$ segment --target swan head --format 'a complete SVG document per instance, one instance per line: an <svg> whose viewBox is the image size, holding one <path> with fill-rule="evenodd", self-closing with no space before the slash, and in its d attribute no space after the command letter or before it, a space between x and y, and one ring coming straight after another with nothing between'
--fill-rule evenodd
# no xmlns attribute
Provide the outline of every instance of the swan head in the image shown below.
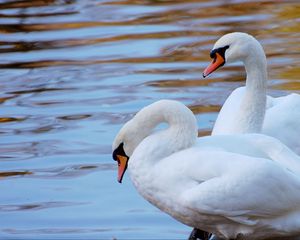
<svg viewBox="0 0 300 240"><path fill-rule="evenodd" d="M113 151L112 156L114 160L118 162L118 182L121 183L125 172L126 170L128 165L128 161L134 150L141 140L139 137L140 135L137 131L137 127L134 127L133 120L131 120L125 124L121 129L115 139L112 146Z"/></svg>
<svg viewBox="0 0 300 240"><path fill-rule="evenodd" d="M147 122L151 122L153 116L147 117L145 113L147 109L151 110L151 106L155 106L155 102L154 104L148 106L139 111L133 118L124 124L115 138L112 145L112 152L113 150L112 156L114 160L118 162L118 182L121 183L124 175L127 169L129 159L132 155L137 146L141 143L144 138L150 134L152 127L146 126ZM157 105L160 102L156 102ZM164 101L159 101L162 102Z"/></svg>
<svg viewBox="0 0 300 240"><path fill-rule="evenodd" d="M138 146L146 138L150 136L155 136L156 134L160 134L159 140L162 136L165 136L165 142L169 144L166 148L166 152L164 148L164 153L182 150L191 146L195 143L198 134L197 121L192 111L183 104L177 101L164 99L153 103L143 108L129 121L123 126L115 138L112 147L112 156L114 160L118 162L118 181L121 183L124 174L127 168L129 159L131 157ZM169 126L164 129L155 131L155 128L161 123L165 123ZM153 144L154 148L159 141L158 141ZM147 145L148 149L152 147ZM179 139L178 136L182 136Z"/></svg>
<svg viewBox="0 0 300 240"><path fill-rule="evenodd" d="M123 176L127 168L128 164L129 157L127 155L124 150L124 142L120 143L118 147L113 151L113 159L118 162L118 182L121 183L123 178Z"/></svg>
<svg viewBox="0 0 300 240"><path fill-rule="evenodd" d="M213 48L210 53L210 56L213 60L209 66L205 69L203 73L203 77L207 76L213 72L227 63L238 62L236 61L241 61L245 62L248 57L253 54L257 54L258 56L262 53L261 57L264 57L264 52L263 54L262 48L258 41L252 36L246 33L238 32L234 32L225 35L220 38L215 44Z"/></svg>

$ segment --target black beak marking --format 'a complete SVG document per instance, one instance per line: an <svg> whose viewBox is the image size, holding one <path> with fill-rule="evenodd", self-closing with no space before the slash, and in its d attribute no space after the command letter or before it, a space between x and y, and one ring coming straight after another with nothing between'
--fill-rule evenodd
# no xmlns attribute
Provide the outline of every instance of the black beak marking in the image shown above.
<svg viewBox="0 0 300 240"><path fill-rule="evenodd" d="M210 53L210 57L215 60L216 60L216 53L219 53L223 58L225 61L225 52L229 47L229 45L227 45L224 47L213 49Z"/></svg>
<svg viewBox="0 0 300 240"><path fill-rule="evenodd" d="M124 144L123 142L113 151L112 156L112 158L116 161L118 161L118 165L120 165L120 163L117 156L118 155L127 157L129 160L129 158L126 154L124 150Z"/></svg>

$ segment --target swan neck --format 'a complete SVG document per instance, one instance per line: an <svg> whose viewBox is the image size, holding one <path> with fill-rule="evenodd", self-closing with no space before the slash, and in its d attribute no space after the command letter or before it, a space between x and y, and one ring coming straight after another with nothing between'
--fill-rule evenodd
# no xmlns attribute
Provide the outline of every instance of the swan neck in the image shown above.
<svg viewBox="0 0 300 240"><path fill-rule="evenodd" d="M142 138L138 144L128 162L128 167L130 174L130 178L140 194L150 202L165 211L173 206L159 200L161 198L163 199L164 192L161 187L162 184L156 176L162 173L156 170L162 160L179 151L190 147L195 144L198 132L196 118L190 110L182 104L178 102L169 100L162 100L151 105L141 110L134 118L134 125L132 125L137 133L141 134L139 138ZM153 133L154 129L161 123L167 123L168 127L162 130L158 130Z"/></svg>
<svg viewBox="0 0 300 240"><path fill-rule="evenodd" d="M246 83L246 88L248 92L256 92L262 93L266 92L267 76L267 69L265 56L263 56L263 59L257 57L253 58L255 57L249 58L252 56L249 56L244 62L247 76Z"/></svg>
<svg viewBox="0 0 300 240"><path fill-rule="evenodd" d="M140 137L141 143L137 145L138 152L146 153L156 161L173 153L189 147L195 143L197 136L197 123L194 115L189 109L179 102L168 100L162 100L145 108L136 115L136 124ZM153 132L157 126L162 123L167 123L168 127L165 129ZM146 149L140 150L141 147Z"/></svg>
<svg viewBox="0 0 300 240"><path fill-rule="evenodd" d="M236 120L236 133L257 133L261 132L263 124L266 108L266 94L267 74L267 70L266 57L263 50L260 45L253 49L244 62L247 76L246 81L246 90L243 99L242 99L237 119Z"/></svg>

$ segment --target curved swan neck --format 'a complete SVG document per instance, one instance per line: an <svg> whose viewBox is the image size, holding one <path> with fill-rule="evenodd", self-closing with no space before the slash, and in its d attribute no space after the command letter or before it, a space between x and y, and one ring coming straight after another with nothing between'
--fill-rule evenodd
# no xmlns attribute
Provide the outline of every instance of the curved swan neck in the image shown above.
<svg viewBox="0 0 300 240"><path fill-rule="evenodd" d="M135 143L137 148L143 148L142 152L149 155L154 159L165 157L177 151L190 147L195 143L197 136L197 122L192 112L182 104L176 101L168 100L161 100L150 105L144 108L139 112L136 115L132 120L132 126L135 126L137 139L139 139L139 142ZM151 134L155 127L161 123L167 123L169 127Z"/></svg>
<svg viewBox="0 0 300 240"><path fill-rule="evenodd" d="M130 122L130 129L134 128L137 135L132 137L139 140L128 162L128 169L130 172L130 177L137 190L149 201L153 204L162 209L173 207L158 200L159 198L163 198L164 191L161 191L161 182L159 183L159 178L156 178L157 174L161 174L161 171L157 172L156 166L164 159L172 154L190 147L195 144L198 134L196 118L192 112L185 106L177 101L165 100L161 100L150 105L142 109ZM158 130L151 134L151 133L159 123L167 123L168 127L162 130ZM155 192L158 194L153 194Z"/></svg>
<svg viewBox="0 0 300 240"><path fill-rule="evenodd" d="M261 45L255 40L255 44L253 44L254 46L249 49L249 55L244 59L244 63L247 76L246 83L246 87L247 91L260 91L264 92L266 91L267 71L267 63L265 54Z"/></svg>
<svg viewBox="0 0 300 240"><path fill-rule="evenodd" d="M266 109L266 95L267 73L267 66L266 57L262 47L253 37L253 41L249 47L249 54L244 60L245 69L247 74L246 85L246 91L241 103L237 119L236 120L236 133L245 133L260 132L262 128Z"/></svg>

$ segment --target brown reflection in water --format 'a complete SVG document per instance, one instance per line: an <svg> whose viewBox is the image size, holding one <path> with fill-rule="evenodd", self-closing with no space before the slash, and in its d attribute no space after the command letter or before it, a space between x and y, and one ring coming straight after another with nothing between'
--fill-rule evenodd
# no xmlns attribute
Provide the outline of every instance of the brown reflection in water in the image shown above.
<svg viewBox="0 0 300 240"><path fill-rule="evenodd" d="M168 62L168 58L166 57L148 57L146 58L126 58L107 60L78 60L80 61L72 60L46 60L36 61L20 62L4 64L0 64L0 69L3 68L16 68L20 69L25 68L31 69L34 68L38 68L54 66L66 66L66 65L70 66L83 65L81 66L87 65L114 63L155 63L162 62L160 63Z"/></svg>
<svg viewBox="0 0 300 240"><path fill-rule="evenodd" d="M78 13L79 12L74 11L71 11L67 12L62 12L44 13L36 13L32 14L28 13L27 15L27 13L9 14L0 14L0 18L20 18L25 19L23 18L38 17L46 17L59 16L63 16L70 15ZM29 2L28 0L27 2Z"/></svg>
<svg viewBox="0 0 300 240"><path fill-rule="evenodd" d="M16 97L16 95L11 95L13 96L0 97L0 104L2 104L6 102L8 100L12 99Z"/></svg>
<svg viewBox="0 0 300 240"><path fill-rule="evenodd" d="M7 47L0 49L0 53L17 52L24 52L36 50L65 48L81 46L90 46L96 44L111 43L121 41L130 40L157 39L176 38L174 37L200 36L201 33L190 31L172 31L168 32L149 33L131 34L126 34L110 37L95 38L77 39L52 40L50 41L39 41L3 42L5 41L0 42L0 45Z"/></svg>
<svg viewBox="0 0 300 240"><path fill-rule="evenodd" d="M0 25L0 32L5 33L23 32L27 32L50 31L58 30L75 29L93 27L105 25L108 25L106 24L101 24L93 22L74 22L70 23L62 23L56 24L58 23L36 24L4 24Z"/></svg>
<svg viewBox="0 0 300 240"><path fill-rule="evenodd" d="M37 134L42 134L55 131L56 130L60 130L65 129L64 126L59 125L55 124L51 124L53 125L47 125L39 127L35 127L35 128L28 131L26 131L32 133ZM25 131L22 132L25 133Z"/></svg>
<svg viewBox="0 0 300 240"><path fill-rule="evenodd" d="M0 160L18 161L23 160L29 160L35 157L42 157L44 158L48 156L58 155L81 154L85 153L96 154L106 154L111 152L111 147L107 145L103 146L104 145L98 146L92 146L88 145L83 142L69 142L69 144L65 144L65 142L60 139L54 140L47 140L36 142L23 142L8 144L1 144L0 149ZM19 133L14 132L15 135L19 134L30 133L30 135L35 128L31 131L25 130L19 130Z"/></svg>
<svg viewBox="0 0 300 240"><path fill-rule="evenodd" d="M147 82L146 84L149 86L161 88L177 87L182 88L186 87L199 86L207 86L212 83L218 81L215 79L204 79L197 80L199 79L178 80L174 79L175 80L169 80L151 81Z"/></svg>
<svg viewBox="0 0 300 240"><path fill-rule="evenodd" d="M198 130L198 137L210 136L212 131L208 129L204 130Z"/></svg>
<svg viewBox="0 0 300 240"><path fill-rule="evenodd" d="M202 113L216 112L220 111L220 108L222 108L218 105L191 105L193 106L188 106L194 114L197 114L195 115Z"/></svg>
<svg viewBox="0 0 300 240"><path fill-rule="evenodd" d="M5 212L20 211L24 211L41 210L50 208L65 207L79 205L81 205L85 203L73 202L67 202L59 201L61 202L56 201L54 202L46 202L36 203L24 204L16 205L12 204L6 205L0 205L0 212Z"/></svg>
<svg viewBox="0 0 300 240"><path fill-rule="evenodd" d="M278 9L277 14L278 20L283 21L288 21L288 24L283 24L278 26L278 29L279 27L281 33L285 33L287 32L293 34L297 34L299 38L300 21L299 23L300 10L300 6L298 5L294 6L290 4L286 4L279 8ZM299 44L298 47L299 49Z"/></svg>
<svg viewBox="0 0 300 240"><path fill-rule="evenodd" d="M181 0L121 0L117 1L109 1L103 4L105 4L114 5L112 4L121 5L160 5L166 5L170 6L174 4L181 4L184 2ZM194 3L205 2L209 2L209 0L185 0L184 3Z"/></svg>
<svg viewBox="0 0 300 240"><path fill-rule="evenodd" d="M224 5L214 6L197 7L191 10L189 5L182 4L182 1L166 1L164 4L173 5L171 4L181 3L183 9L167 9L164 11L144 16L138 16L134 19L119 21L103 21L65 22L41 24L2 24L0 27L0 31L7 32L20 32L43 31L84 28L116 25L117 26L139 25L148 24L159 24L172 22L176 22L182 18L183 20L204 19L217 16L242 16L246 14L251 14L255 13L266 5L270 5L272 7L273 2L244 2L237 4L231 4L225 0ZM117 41L127 39L134 39L169 38L179 36L207 36L212 35L212 31L204 31L199 29L199 30L189 31L165 32L127 35L123 35L110 38L98 39L72 39L60 41L30 42L16 42L14 50L26 51L34 49L43 49L64 47L95 44L96 43ZM149 5L163 4L160 1L118 1L116 2L103 3L103 5L112 4L125 4L132 5L136 4ZM237 24L243 24L238 21L230 22L224 22L229 26ZM38 1L49 5L56 1ZM220 25L221 23L213 21L209 24L215 24ZM3 49L0 51L14 51L11 49ZM185 1L188 2L195 3L200 1ZM219 35L221 35L226 32L219 32ZM26 6L31 6L27 2ZM68 11L66 14L70 14Z"/></svg>
<svg viewBox="0 0 300 240"><path fill-rule="evenodd" d="M54 0L36 0L32 1L24 0L18 0L16 1L12 1L0 3L0 9L6 9L21 8L38 7L47 6L53 4L54 4L58 1ZM63 1L60 1L66 3L70 2L70 3L75 1L73 0L67 0Z"/></svg>
<svg viewBox="0 0 300 240"><path fill-rule="evenodd" d="M37 169L33 170L34 174L29 177L47 179L52 178L56 179L67 178L73 178L83 176L94 172L101 171L108 171L115 170L116 168L115 164L111 163L101 163L103 164L90 165L86 164L78 165L70 165L62 167L55 167L51 168Z"/></svg>
<svg viewBox="0 0 300 240"><path fill-rule="evenodd" d="M164 11L149 14L149 15L142 16L134 20L133 24L160 24L164 23L177 22L183 20L207 19L211 18L216 18L216 16L223 17L240 16L256 14L263 9L267 12L266 8L270 9L274 8L275 1L257 1L249 2L247 1L235 3L231 1L213 1L218 4L206 4L212 2L212 1L190 0L186 1L178 0L166 1L162 0L158 1L154 0L150 0L146 1L142 0L126 0L124 1L118 1L106 3L103 4L114 4L121 5L119 4L130 5L149 5L153 6L166 4L170 7ZM228 22L228 26L231 24L239 25L244 23L238 21ZM211 24L208 25L214 25L215 23L214 19L212 19ZM213 32L207 32L207 35L211 35ZM205 5L201 4L197 5L197 3L206 3ZM196 4L191 9L191 4ZM221 24L222 26L222 22L218 22L217 25ZM224 20L224 24L226 24Z"/></svg>
<svg viewBox="0 0 300 240"><path fill-rule="evenodd" d="M18 1L8 1L0 3L0 9L19 9L21 10L17 13L11 13L7 14L3 13L0 13L0 18L23 18L21 19L32 17L39 17L60 16L65 16L65 15L77 13L78 12L72 11L57 12L45 13L41 13L37 12L33 13L26 13L26 8L40 7L44 7L51 6L51 5L58 6L57 1L58 0L36 0L32 1L24 0L20 0ZM75 0L60 0L60 5L65 5L75 3Z"/></svg>
<svg viewBox="0 0 300 240"><path fill-rule="evenodd" d="M15 177L28 177L32 178L53 179L61 179L78 177L86 175L94 172L101 171L108 171L115 170L116 168L115 164L111 163L103 163L101 164L91 165L87 164L77 165L70 165L62 167L57 167L38 169L31 169L29 172L28 170L24 171L12 171L0 172L0 180L4 180L8 178Z"/></svg>
<svg viewBox="0 0 300 240"><path fill-rule="evenodd" d="M27 119L26 117L0 117L0 123L15 122L19 122L23 121Z"/></svg>
<svg viewBox="0 0 300 240"><path fill-rule="evenodd" d="M56 101L52 100L50 101L44 102L46 101L40 102L36 102L32 103L32 105L39 106L45 106L54 105L65 104L65 102L63 101Z"/></svg>
<svg viewBox="0 0 300 240"><path fill-rule="evenodd" d="M64 120L80 120L89 118L93 115L89 114L78 114L74 115L69 115L61 116L57 117L57 119Z"/></svg>
<svg viewBox="0 0 300 240"><path fill-rule="evenodd" d="M111 148L110 144L104 145L99 145L97 144L93 145L78 141L71 141L67 144L61 139L57 139L55 140L47 140L36 142L22 142L10 144L1 144L0 149L0 160L7 160L11 161L16 160L29 160L35 157L44 157L58 155L72 155L97 154L102 155L111 153ZM20 130L20 134L28 133L32 134L35 128L31 130ZM105 169L110 166L105 166L99 165L97 169ZM74 168L77 169L77 167Z"/></svg>
<svg viewBox="0 0 300 240"><path fill-rule="evenodd" d="M281 90L296 91L300 91L300 82L284 82L286 83L282 83L277 85L273 85L272 88L275 89Z"/></svg>
<svg viewBox="0 0 300 240"><path fill-rule="evenodd" d="M34 174L32 172L28 171L11 171L9 172L0 172L0 181L2 178L13 177L22 176Z"/></svg>
<svg viewBox="0 0 300 240"><path fill-rule="evenodd" d="M35 88L33 89L24 90L20 90L9 92L7 93L12 94L19 94L17 95L21 94L36 93L46 92L55 91L59 91L74 90L74 88Z"/></svg>
<svg viewBox="0 0 300 240"><path fill-rule="evenodd" d="M294 80L300 80L300 67L296 66L291 67L286 69L280 73L280 77L289 79ZM300 64L300 59L298 61ZM300 88L297 89L300 90ZM297 84L296 82L295 84Z"/></svg>
<svg viewBox="0 0 300 240"><path fill-rule="evenodd" d="M179 88L190 87L205 86L209 86L215 83L224 82L244 82L246 77L244 74L244 68L242 67L227 67L223 70L229 72L236 72L239 74L232 74L228 77L220 78L213 78L209 77L204 79L200 76L199 77L199 79L186 79L182 80L176 79L163 80L153 81L147 81L146 85L159 88L175 88L173 87ZM167 73L163 71L165 70L160 70L156 71L152 71L151 73ZM200 75L202 74L200 70L204 70L203 69L199 69L199 76ZM195 68L194 71L196 71Z"/></svg>

